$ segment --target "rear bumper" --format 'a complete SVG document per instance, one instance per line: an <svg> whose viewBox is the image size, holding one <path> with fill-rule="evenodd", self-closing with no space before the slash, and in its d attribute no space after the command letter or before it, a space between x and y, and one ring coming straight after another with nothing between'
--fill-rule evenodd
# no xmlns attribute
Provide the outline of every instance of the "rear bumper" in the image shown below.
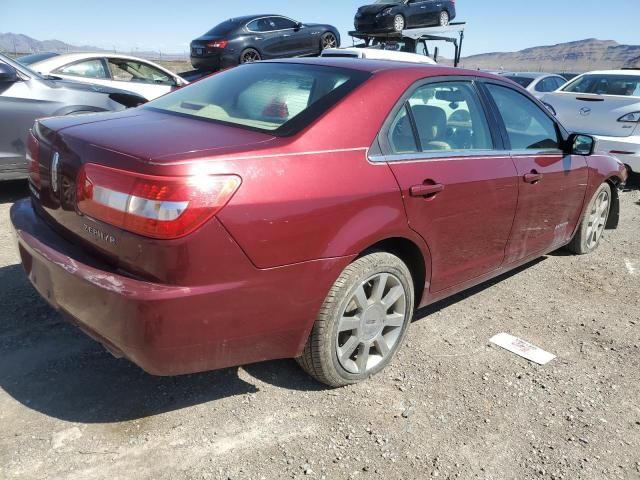
<svg viewBox="0 0 640 480"><path fill-rule="evenodd" d="M28 176L28 171L26 163L21 164L0 165L0 181L26 179Z"/></svg>
<svg viewBox="0 0 640 480"><path fill-rule="evenodd" d="M620 137L594 136L597 139L596 150L613 156L629 167L633 172L640 173L640 136Z"/></svg>
<svg viewBox="0 0 640 480"><path fill-rule="evenodd" d="M350 260L346 258L309 262L265 271L256 269L246 281L193 287L154 284L131 278L100 264L77 247L64 239L36 214L29 199L15 203L11 210L11 220L15 230L22 263L30 281L42 297L90 336L103 344L117 356L124 356L153 375L174 375L211 370L278 358L290 358L299 355L330 285Z"/></svg>
<svg viewBox="0 0 640 480"><path fill-rule="evenodd" d="M192 66L196 69L208 71L216 71L232 67L238 65L238 59L236 56L227 54L211 54L204 56L191 56L190 59Z"/></svg>

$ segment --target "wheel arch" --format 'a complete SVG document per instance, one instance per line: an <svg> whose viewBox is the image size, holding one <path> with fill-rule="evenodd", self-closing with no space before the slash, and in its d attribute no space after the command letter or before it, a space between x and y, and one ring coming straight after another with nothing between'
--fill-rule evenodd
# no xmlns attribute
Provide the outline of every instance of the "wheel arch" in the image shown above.
<svg viewBox="0 0 640 480"><path fill-rule="evenodd" d="M428 251L423 250L416 242L405 237L396 236L387 238L379 241L364 249L358 256L359 258L375 251L383 251L394 255L401 259L407 266L411 274L414 285L415 305L415 309L419 308L425 295L425 290L428 286L431 273L430 255Z"/></svg>
<svg viewBox="0 0 640 480"><path fill-rule="evenodd" d="M605 228L609 230L615 229L618 227L620 219L620 207L619 190L619 186L622 182L622 179L616 176L611 176L604 181L608 183L611 188L612 196L612 204L607 223Z"/></svg>

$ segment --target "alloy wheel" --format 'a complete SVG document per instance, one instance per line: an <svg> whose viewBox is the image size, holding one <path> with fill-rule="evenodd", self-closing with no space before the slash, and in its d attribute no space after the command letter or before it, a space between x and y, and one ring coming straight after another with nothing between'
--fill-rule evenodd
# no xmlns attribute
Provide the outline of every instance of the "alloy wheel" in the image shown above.
<svg viewBox="0 0 640 480"><path fill-rule="evenodd" d="M253 63L261 60L260 56L258 52L253 50L250 50L242 54L241 63Z"/></svg>
<svg viewBox="0 0 640 480"><path fill-rule="evenodd" d="M448 26L450 21L448 12L444 11L440 13L440 26Z"/></svg>
<svg viewBox="0 0 640 480"><path fill-rule="evenodd" d="M599 242L603 232L604 232L609 213L610 203L609 193L606 191L602 191L598 196L595 201L589 216L587 228L587 235L586 242L589 249L595 248Z"/></svg>
<svg viewBox="0 0 640 480"><path fill-rule="evenodd" d="M405 289L398 277L389 273L381 273L373 276L358 286L346 304L338 323L336 346L336 355L341 366L350 374L363 374L373 369L391 355L401 336L407 313L407 301Z"/></svg>
<svg viewBox="0 0 640 480"><path fill-rule="evenodd" d="M336 48L337 46L337 39L334 34L328 33L323 37L322 42L322 49Z"/></svg>
<svg viewBox="0 0 640 480"><path fill-rule="evenodd" d="M396 32L400 32L405 29L405 21L403 16L401 15L396 15L394 18L394 29Z"/></svg>

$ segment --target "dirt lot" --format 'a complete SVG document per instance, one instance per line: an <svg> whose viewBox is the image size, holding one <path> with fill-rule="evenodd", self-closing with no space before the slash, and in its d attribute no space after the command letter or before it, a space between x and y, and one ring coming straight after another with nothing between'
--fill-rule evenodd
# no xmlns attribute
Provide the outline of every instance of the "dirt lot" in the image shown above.
<svg viewBox="0 0 640 480"><path fill-rule="evenodd" d="M419 313L405 345L392 367L365 384L338 390L326 390L303 374L293 361L280 361L179 378L152 378L124 360L116 360L49 309L27 284L16 255L7 215L12 201L26 193L25 184L0 184L0 479L279 479L283 478L370 479L456 478L461 479L640 479L640 191L622 194L622 228L607 235L601 249L593 256L575 257L558 252L509 275ZM518 335L558 355L558 359L540 368L487 343L490 336L503 331Z"/></svg>

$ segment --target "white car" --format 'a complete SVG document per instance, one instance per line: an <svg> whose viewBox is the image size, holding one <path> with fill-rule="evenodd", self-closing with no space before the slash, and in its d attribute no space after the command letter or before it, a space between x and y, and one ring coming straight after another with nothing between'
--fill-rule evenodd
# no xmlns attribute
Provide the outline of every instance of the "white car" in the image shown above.
<svg viewBox="0 0 640 480"><path fill-rule="evenodd" d="M389 60L436 65L435 61L429 57L415 53L382 49L374 47L349 47L345 48L332 48L323 50L321 57L332 57L355 58L378 60Z"/></svg>
<svg viewBox="0 0 640 480"><path fill-rule="evenodd" d="M93 53L75 53L56 55L39 62L32 63L30 68L44 75L48 75L76 81L107 86L137 93L150 101L171 91L188 84L184 79L161 66L147 60L125 55L101 52Z"/></svg>
<svg viewBox="0 0 640 480"><path fill-rule="evenodd" d="M554 113L568 130L593 135L597 140L596 149L616 157L632 171L638 173L640 168L640 70L614 70L590 72L580 75L555 92L546 95L541 99Z"/></svg>
<svg viewBox="0 0 640 480"><path fill-rule="evenodd" d="M518 84L527 90L537 98L541 98L546 94L557 90L568 82L566 79L560 75L536 72L499 72L499 74L509 79Z"/></svg>

